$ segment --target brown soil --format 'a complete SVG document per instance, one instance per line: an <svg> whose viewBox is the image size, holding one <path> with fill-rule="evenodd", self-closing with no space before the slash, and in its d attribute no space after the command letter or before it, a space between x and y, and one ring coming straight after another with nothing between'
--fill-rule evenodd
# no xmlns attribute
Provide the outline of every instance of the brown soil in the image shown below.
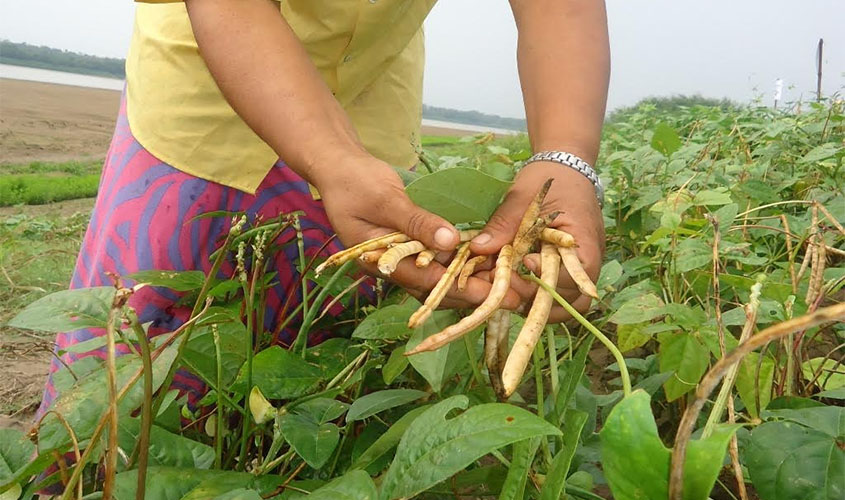
<svg viewBox="0 0 845 500"><path fill-rule="evenodd" d="M0 428L16 428L22 430L28 430L41 398L51 357L52 342L27 332L6 329L0 341L0 363L3 367L0 379ZM12 332L21 332L17 336Z"/></svg>
<svg viewBox="0 0 845 500"><path fill-rule="evenodd" d="M80 160L103 157L108 148L119 106L120 92L115 91L6 79L0 79L0 164L23 163L34 161L59 161Z"/></svg>

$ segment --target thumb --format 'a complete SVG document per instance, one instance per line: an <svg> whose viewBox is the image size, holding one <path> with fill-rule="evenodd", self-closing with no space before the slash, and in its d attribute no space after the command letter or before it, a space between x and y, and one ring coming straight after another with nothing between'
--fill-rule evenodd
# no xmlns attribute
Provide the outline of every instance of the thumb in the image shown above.
<svg viewBox="0 0 845 500"><path fill-rule="evenodd" d="M386 214L391 220L393 226L398 228L412 239L420 241L428 248L439 251L453 251L459 242L459 234L455 227L444 219L417 206L409 198L405 197L393 208L394 214Z"/></svg>
<svg viewBox="0 0 845 500"><path fill-rule="evenodd" d="M478 254L488 255L498 252L504 245L513 241L524 213L533 198L518 191L512 190L491 217L480 234L473 239L471 245L471 252Z"/></svg>

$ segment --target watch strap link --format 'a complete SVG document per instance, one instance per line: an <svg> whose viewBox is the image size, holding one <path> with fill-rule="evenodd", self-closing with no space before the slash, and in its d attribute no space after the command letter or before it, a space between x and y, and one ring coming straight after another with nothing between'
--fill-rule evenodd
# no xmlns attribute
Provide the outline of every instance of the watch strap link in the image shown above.
<svg viewBox="0 0 845 500"><path fill-rule="evenodd" d="M535 154L526 161L525 166L532 162L543 161L549 161L561 164L571 168L577 171L587 178L594 186L597 198L601 207L604 202L604 188L598 175L593 167L588 163L576 155L567 152L557 151L543 151Z"/></svg>

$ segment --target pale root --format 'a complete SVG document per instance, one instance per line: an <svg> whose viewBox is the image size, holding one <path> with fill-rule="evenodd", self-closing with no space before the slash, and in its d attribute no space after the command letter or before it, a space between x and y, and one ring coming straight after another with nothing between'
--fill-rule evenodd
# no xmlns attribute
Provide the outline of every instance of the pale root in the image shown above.
<svg viewBox="0 0 845 500"><path fill-rule="evenodd" d="M461 291L465 290L468 279L473 273L476 267L487 260L487 255L480 255L467 260L461 269L460 272L457 283L457 290Z"/></svg>
<svg viewBox="0 0 845 500"><path fill-rule="evenodd" d="M553 303L551 295L544 288L539 288L524 324L504 365L502 372L502 380L505 397L509 397L517 388L527 367L530 358L547 322ZM552 287L556 286L559 274L561 260L556 247L548 243L543 243L541 251L541 280Z"/></svg>
<svg viewBox="0 0 845 500"><path fill-rule="evenodd" d="M575 238L567 232L558 229L546 228L541 233L540 237L543 241L551 243L561 248L573 248L577 246Z"/></svg>
<svg viewBox="0 0 845 500"><path fill-rule="evenodd" d="M575 248L572 247L566 248L557 247L565 268L583 294L593 298L598 299L598 294L596 286L592 281L584 269L577 255Z"/></svg>
<svg viewBox="0 0 845 500"><path fill-rule="evenodd" d="M459 248L454 258L438 282L429 294L424 303L409 319L408 327L412 329L422 325L439 305L456 279L458 272L463 266L470 254L469 243L463 243Z"/></svg>
<svg viewBox="0 0 845 500"><path fill-rule="evenodd" d="M319 275L326 269L341 265L347 262L360 257L363 253L378 249L385 248L391 244L409 241L410 239L408 236L398 232L390 234L372 239L331 255L328 259L315 268L315 274Z"/></svg>
<svg viewBox="0 0 845 500"><path fill-rule="evenodd" d="M365 252L358 258L362 263L369 264L376 264L385 251L385 250L380 249L378 250L374 250Z"/></svg>
<svg viewBox="0 0 845 500"><path fill-rule="evenodd" d="M425 245L419 241L413 240L407 242L397 243L386 251L378 260L378 268L381 273L388 276L395 271L400 261L405 258L425 250Z"/></svg>
<svg viewBox="0 0 845 500"><path fill-rule="evenodd" d="M509 288L511 276L511 265L513 257L513 249L511 245L505 245L500 251L497 259L493 282L488 296L477 309L457 323L448 327L442 331L427 338L414 349L405 353L405 355L411 355L422 352L435 350L462 336L480 325L492 315L502 302Z"/></svg>
<svg viewBox="0 0 845 500"><path fill-rule="evenodd" d="M418 254L415 263L416 267L421 268L426 268L434 259L437 253L433 250L425 249Z"/></svg>

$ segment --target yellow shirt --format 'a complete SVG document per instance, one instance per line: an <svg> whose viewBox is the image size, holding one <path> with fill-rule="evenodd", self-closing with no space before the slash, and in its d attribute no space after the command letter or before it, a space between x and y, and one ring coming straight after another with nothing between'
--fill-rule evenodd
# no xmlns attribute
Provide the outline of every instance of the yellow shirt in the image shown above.
<svg viewBox="0 0 845 500"><path fill-rule="evenodd" d="M126 65L128 119L133 135L152 154L181 171L251 193L255 191L279 156L249 128L225 100L200 56L184 3L138 3L134 30ZM280 11L300 40L325 81L347 113L364 145L371 154L395 166L409 167L416 163L415 150L419 143L424 52L422 23L436 0L286 0L280 3Z"/></svg>

